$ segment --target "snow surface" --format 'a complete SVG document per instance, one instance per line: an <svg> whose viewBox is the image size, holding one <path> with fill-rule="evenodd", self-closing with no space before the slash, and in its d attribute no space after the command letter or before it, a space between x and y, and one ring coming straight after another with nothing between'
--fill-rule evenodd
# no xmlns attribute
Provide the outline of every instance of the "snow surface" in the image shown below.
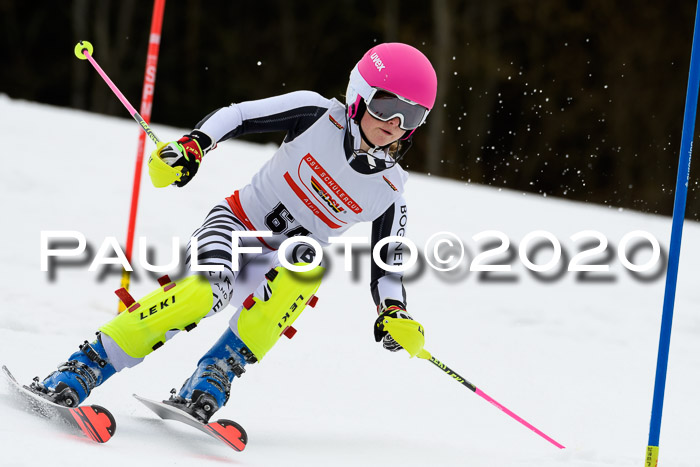
<svg viewBox="0 0 700 467"><path fill-rule="evenodd" d="M456 232L472 255L484 245L471 237L485 230L502 230L516 247L528 231L545 230L557 236L569 258L582 246L568 237L582 230L598 230L608 238L610 256L596 255L594 261L611 265L610 272L590 275L607 281L584 281L570 271L548 281L539 280L515 257L506 282L482 281L477 272L438 273L429 268L407 284L410 311L426 328L426 349L477 386L568 448L557 449L427 363L383 350L372 338L373 313L366 254L353 273L345 272L338 248L326 250L334 265L319 292L320 304L297 320L298 335L291 341L285 340L234 384L232 401L217 415L239 421L247 430L251 439L245 452L237 453L189 427L162 421L130 395L164 398L190 374L198 358L220 334L234 311L232 307L205 321L192 333L179 335L136 368L123 371L94 392L89 401L110 408L118 422L117 434L107 445L97 445L17 409L6 386L0 384L2 465L123 465L358 466L642 466L647 441L664 285L663 273L647 282L635 279L618 261L616 248L625 233L642 229L654 235L667 252L671 226L668 218L502 190L412 174L407 193L411 216L408 237L420 247L436 231ZM59 267L54 281L40 269L40 231L73 230L83 232L95 250L107 236L125 238L138 127L131 121L0 97L0 130L5 148L0 181L2 211L0 358L21 382L45 376L116 313L119 274L104 276L88 271L89 259L74 267ZM700 263L699 226L686 221L661 439L660 466L699 466L694 446L698 436L700 365L700 291L695 273ZM172 235L187 240L212 206L244 184L275 148L238 141L224 143L207 157L198 176L186 189L154 189L144 174L138 228L163 259L169 255ZM156 285L139 267L141 280L132 284L132 294L142 296ZM162 140L177 139L184 130L152 125ZM354 227L348 235L369 235L369 225ZM542 265L552 254L546 249L532 259ZM641 250L634 263L644 263L650 250Z"/></svg>

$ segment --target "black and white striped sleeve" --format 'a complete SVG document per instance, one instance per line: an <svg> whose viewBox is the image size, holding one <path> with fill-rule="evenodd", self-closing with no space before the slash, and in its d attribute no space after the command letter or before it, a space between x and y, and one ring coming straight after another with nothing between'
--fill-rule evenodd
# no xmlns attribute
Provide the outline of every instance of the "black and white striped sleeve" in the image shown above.
<svg viewBox="0 0 700 467"><path fill-rule="evenodd" d="M404 273L387 271L371 259L371 293L376 306L386 299L400 300L405 306L406 302L406 294L402 279ZM405 198L401 197L379 217L372 222L371 251L373 251L375 246L381 239L391 236L405 237L407 222L407 208ZM392 266L399 266L405 263L410 254L405 245L399 242L389 242L380 249L380 258L386 264Z"/></svg>
<svg viewBox="0 0 700 467"><path fill-rule="evenodd" d="M290 93L259 100L231 104L230 106L218 109L208 115L195 127L210 136L214 141L219 142L247 134L283 131L287 133L284 141L290 141L310 127L314 123L325 113L330 106L331 101L312 91L297 91Z"/></svg>

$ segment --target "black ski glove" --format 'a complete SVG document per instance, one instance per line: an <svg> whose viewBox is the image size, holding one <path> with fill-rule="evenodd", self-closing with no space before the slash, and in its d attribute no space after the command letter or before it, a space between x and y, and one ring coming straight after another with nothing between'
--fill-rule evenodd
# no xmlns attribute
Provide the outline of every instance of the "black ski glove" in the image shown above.
<svg viewBox="0 0 700 467"><path fill-rule="evenodd" d="M391 299L385 299L378 305L377 309L379 316L375 322L374 329L374 333L375 341L378 342L382 341L384 348L392 352L396 352L404 348L399 343L395 341L391 335L384 329L383 319L388 316L392 318L399 318L413 320L406 310L402 301Z"/></svg>
<svg viewBox="0 0 700 467"><path fill-rule="evenodd" d="M196 174L202 159L204 155L216 146L210 137L204 133L198 130L194 130L189 134L185 135L176 142L171 142L161 150L159 154L161 159L166 163L172 167L183 166L181 180L173 183L179 187L185 186Z"/></svg>

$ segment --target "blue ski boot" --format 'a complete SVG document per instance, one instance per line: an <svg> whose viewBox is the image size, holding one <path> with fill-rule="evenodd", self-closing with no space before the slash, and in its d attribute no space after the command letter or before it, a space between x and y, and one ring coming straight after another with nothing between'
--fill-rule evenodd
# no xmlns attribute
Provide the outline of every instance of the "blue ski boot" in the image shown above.
<svg viewBox="0 0 700 467"><path fill-rule="evenodd" d="M175 389L172 390L170 399L163 402L181 409L203 423L208 423L213 413L226 404L229 398L231 383L235 377L240 377L245 371L243 367L248 363L254 363L258 360L245 345L228 327L225 332L207 353L199 360L197 368L191 377L187 379L177 395Z"/></svg>
<svg viewBox="0 0 700 467"><path fill-rule="evenodd" d="M110 362L101 341L99 332L98 337L93 343L85 342L79 346L79 350L71 355L68 361L59 365L58 370L52 373L41 382L37 376L28 388L48 400L57 404L69 407L76 407L85 400L93 389L101 384L116 372L115 368Z"/></svg>

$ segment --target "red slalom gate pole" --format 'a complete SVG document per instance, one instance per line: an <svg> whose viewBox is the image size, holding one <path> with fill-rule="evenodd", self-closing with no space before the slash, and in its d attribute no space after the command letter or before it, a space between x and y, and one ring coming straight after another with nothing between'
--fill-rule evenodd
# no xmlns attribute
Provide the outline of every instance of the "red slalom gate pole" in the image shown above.
<svg viewBox="0 0 700 467"><path fill-rule="evenodd" d="M154 4L144 80L140 112L145 123L150 123L151 113L152 108L156 73L163 19L165 0L154 0ZM139 134L130 211L127 234L125 254L127 261L131 263L141 181L145 140L146 135L142 130ZM121 286L128 291L130 284L130 271L122 270ZM120 300L118 307L119 313L126 309Z"/></svg>

